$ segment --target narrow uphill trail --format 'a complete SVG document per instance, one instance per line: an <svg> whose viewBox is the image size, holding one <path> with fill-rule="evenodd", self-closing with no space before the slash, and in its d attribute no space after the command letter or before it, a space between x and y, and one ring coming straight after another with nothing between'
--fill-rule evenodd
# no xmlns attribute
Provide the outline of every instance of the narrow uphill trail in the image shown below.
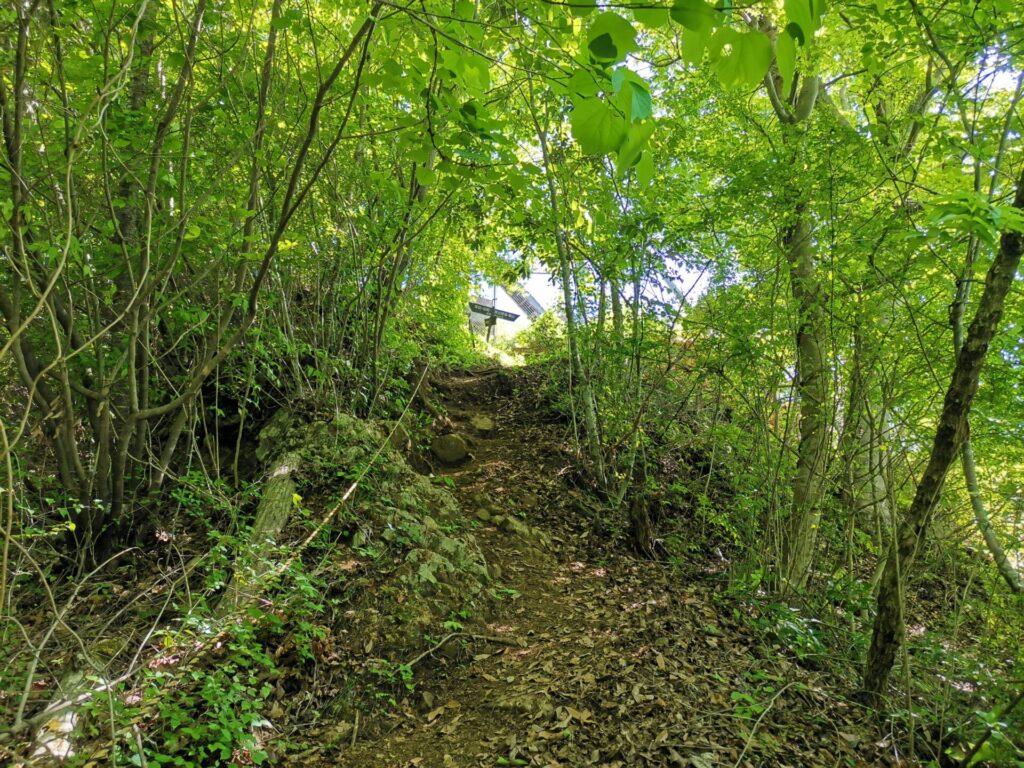
<svg viewBox="0 0 1024 768"><path fill-rule="evenodd" d="M832 692L838 684L799 666L767 638L752 636L743 606L718 595L723 581L665 563L652 563L598 543L593 531L594 500L571 484L573 462L566 424L551 423L540 400L541 371L509 372L498 370L455 374L438 387L448 415L461 433L472 437L470 462L445 472L471 524L506 597L482 626L467 617L465 630L416 664L410 701L365 728L356 743L335 754L336 764L354 768L466 768L480 766L800 766L851 766L891 764L857 709Z"/></svg>

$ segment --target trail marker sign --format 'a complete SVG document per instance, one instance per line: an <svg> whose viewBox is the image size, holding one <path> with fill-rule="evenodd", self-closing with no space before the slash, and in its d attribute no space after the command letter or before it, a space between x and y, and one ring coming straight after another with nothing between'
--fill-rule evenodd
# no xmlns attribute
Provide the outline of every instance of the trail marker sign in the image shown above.
<svg viewBox="0 0 1024 768"><path fill-rule="evenodd" d="M484 315L491 318L496 318L511 321L517 320L520 315L473 302L469 302L469 307L471 311Z"/></svg>
<svg viewBox="0 0 1024 768"><path fill-rule="evenodd" d="M469 302L470 315L476 314L484 316L484 324L487 329L486 337L489 341L492 330L495 326L498 319L510 321L515 321L520 315L475 302Z"/></svg>

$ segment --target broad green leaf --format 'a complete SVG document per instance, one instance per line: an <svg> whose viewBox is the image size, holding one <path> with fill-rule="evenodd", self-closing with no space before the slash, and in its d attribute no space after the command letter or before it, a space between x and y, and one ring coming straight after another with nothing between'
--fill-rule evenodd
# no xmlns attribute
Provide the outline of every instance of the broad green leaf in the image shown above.
<svg viewBox="0 0 1024 768"><path fill-rule="evenodd" d="M271 27L278 30L288 29L292 24L303 20L303 13L298 9L288 9L283 15L271 20Z"/></svg>
<svg viewBox="0 0 1024 768"><path fill-rule="evenodd" d="M444 58L447 67L454 72L458 81L468 91L476 95L481 95L490 88L490 81L489 64L485 58L473 53L464 53L446 52Z"/></svg>
<svg viewBox="0 0 1024 768"><path fill-rule="evenodd" d="M782 96L785 100L790 90L795 70L796 56L796 43L788 31L783 31L778 34L776 41L776 61L782 80Z"/></svg>
<svg viewBox="0 0 1024 768"><path fill-rule="evenodd" d="M422 143L418 142L409 147L406 151L408 157L415 162L423 164L428 161L433 148L429 143Z"/></svg>
<svg viewBox="0 0 1024 768"><path fill-rule="evenodd" d="M686 30L682 35L680 47L680 54L683 61L690 64L699 64L703 59L705 50L712 34L712 27L708 26L699 30Z"/></svg>
<svg viewBox="0 0 1024 768"><path fill-rule="evenodd" d="M623 66L618 68L613 72L611 77L612 91L617 96L613 100L614 104L622 111L631 122L642 120L650 116L652 111L652 103L650 93L646 81L636 73Z"/></svg>
<svg viewBox="0 0 1024 768"><path fill-rule="evenodd" d="M730 28L722 28L714 36L708 46L715 70L723 84L727 87L753 86L759 83L770 66L772 58L772 47L770 39L764 34L758 31L738 32Z"/></svg>
<svg viewBox="0 0 1024 768"><path fill-rule="evenodd" d="M615 69L612 74L611 81L613 93L619 93L625 81L627 76L631 72L628 68L623 66Z"/></svg>
<svg viewBox="0 0 1024 768"><path fill-rule="evenodd" d="M648 91L647 82L639 74L625 66L620 66L613 71L611 76L612 92L617 93L621 91L624 84L628 82L635 84Z"/></svg>
<svg viewBox="0 0 1024 768"><path fill-rule="evenodd" d="M702 0L676 0L670 11L671 18L686 28L695 31L705 31L717 23L717 14L714 8Z"/></svg>
<svg viewBox="0 0 1024 768"><path fill-rule="evenodd" d="M789 21L797 25L803 32L803 42L814 33L814 29L811 11L811 0L784 0L784 7L786 16Z"/></svg>
<svg viewBox="0 0 1024 768"><path fill-rule="evenodd" d="M619 150L616 163L620 179L626 171L637 163L654 129L654 122L649 121L642 123L636 123L630 126L625 140Z"/></svg>
<svg viewBox="0 0 1024 768"><path fill-rule="evenodd" d="M809 44L814 34L821 25L821 17L825 9L825 0L784 0L784 7L786 15L790 22L796 24L803 33L802 39L797 35L793 36L803 45Z"/></svg>
<svg viewBox="0 0 1024 768"><path fill-rule="evenodd" d="M579 101L569 116L573 135L585 154L606 154L616 151L626 137L626 118L617 109L597 98L590 98Z"/></svg>
<svg viewBox="0 0 1024 768"><path fill-rule="evenodd" d="M633 116L632 111L633 107L632 100L632 96L628 89L624 89L618 93L611 96L608 100L613 109L617 110L627 124L633 122Z"/></svg>
<svg viewBox="0 0 1024 768"><path fill-rule="evenodd" d="M582 17L588 16L590 14L596 9L596 0L573 0L569 7L569 11L573 16Z"/></svg>
<svg viewBox="0 0 1024 768"><path fill-rule="evenodd" d="M639 186L644 187L649 186L654 174L654 165L652 152L649 150L645 150L642 155L636 166L636 177Z"/></svg>
<svg viewBox="0 0 1024 768"><path fill-rule="evenodd" d="M587 32L587 49L596 60L608 62L623 61L629 53L638 49L636 42L636 33L629 21L615 13L605 12L597 16L590 25Z"/></svg>
<svg viewBox="0 0 1024 768"><path fill-rule="evenodd" d="M613 61L618 59L618 49L609 33L602 33L589 41L588 49L594 58L597 59Z"/></svg>
<svg viewBox="0 0 1024 768"><path fill-rule="evenodd" d="M514 191L523 191L528 185L528 180L525 176L513 172L508 175L506 179L508 186Z"/></svg>
<svg viewBox="0 0 1024 768"><path fill-rule="evenodd" d="M669 10L666 8L634 8L633 13L636 20L647 27L658 28L665 26L669 21Z"/></svg>
<svg viewBox="0 0 1024 768"><path fill-rule="evenodd" d="M426 166L421 166L416 167L416 180L421 186L428 187L434 185L437 180L437 174L431 169Z"/></svg>
<svg viewBox="0 0 1024 768"><path fill-rule="evenodd" d="M628 89L631 95L631 108L630 119L633 121L639 121L651 116L652 112L652 99L648 90L644 87L634 82L630 82Z"/></svg>
<svg viewBox="0 0 1024 768"><path fill-rule="evenodd" d="M582 69L577 69L569 79L567 86L568 90L572 93L578 94L585 97L594 96L600 91L600 87L594 76L590 71Z"/></svg>
<svg viewBox="0 0 1024 768"><path fill-rule="evenodd" d="M785 26L785 31L790 36L802 47L806 41L803 31L799 25L794 22L790 22Z"/></svg>

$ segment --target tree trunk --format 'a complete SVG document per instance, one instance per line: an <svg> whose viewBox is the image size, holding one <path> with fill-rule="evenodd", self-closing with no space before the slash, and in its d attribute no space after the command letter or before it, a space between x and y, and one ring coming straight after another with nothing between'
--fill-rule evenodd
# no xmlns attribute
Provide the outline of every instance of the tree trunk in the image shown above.
<svg viewBox="0 0 1024 768"><path fill-rule="evenodd" d="M995 531L992 526L981 496L976 467L968 426L960 454L960 459L966 487L977 526L996 565L999 573L1013 592L1020 593L1024 588L1014 565L1009 561ZM950 317L953 333L955 355L959 355L964 343L964 315L969 300L970 290L973 280L973 267L978 246L978 239L972 238L969 244L963 273L957 285L956 297L951 308ZM980 169L975 179L980 179Z"/></svg>
<svg viewBox="0 0 1024 768"><path fill-rule="evenodd" d="M276 544L277 538L287 523L295 502L296 486L294 477L300 465L302 455L294 449L274 455L274 448L282 442L290 428L290 419L286 413L280 411L260 432L260 453L274 456L247 543L236 560L235 570L226 587L224 596L217 607L217 614L223 617L243 606L261 592L263 578L273 569L268 557L269 552ZM242 568L245 575L241 578Z"/></svg>
<svg viewBox="0 0 1024 768"><path fill-rule="evenodd" d="M872 638L864 673L864 689L877 700L884 692L903 636L902 590L920 545L924 541L949 468L961 450L967 435L969 412L978 387L980 374L988 348L997 330L1003 313L1006 297L1014 280L1024 246L1024 238L1019 232L1004 232L1000 239L1000 247L987 274L983 293L954 368L946 393L928 464L918 484L912 504L901 524L889 553L881 581ZM1024 209L1024 172L1019 179L1014 201L1015 208Z"/></svg>
<svg viewBox="0 0 1024 768"><path fill-rule="evenodd" d="M799 404L799 440L791 510L783 535L779 587L801 589L806 585L813 560L821 514L821 503L827 459L829 428L829 373L826 361L826 314L823 299L823 289L818 280L812 240L811 219L806 198L800 190L805 187L795 180L789 191L796 199L791 221L784 232L783 243L789 268L792 298L798 318L796 337L796 387ZM816 75L802 77L799 93L794 95L779 94L770 72L763 80L776 115L784 127L784 137L791 151L784 160L793 168L799 168L802 137L798 127L808 121L823 89Z"/></svg>
<svg viewBox="0 0 1024 768"><path fill-rule="evenodd" d="M999 573L1012 591L1019 594L1024 590L1024 586L1014 564L1009 560L996 533L991 524L987 511L981 498L972 447L968 436L961 448L960 457L966 485L976 523L995 562Z"/></svg>
<svg viewBox="0 0 1024 768"><path fill-rule="evenodd" d="M546 133L540 124L533 101L532 82L529 82L529 106L540 144L548 189L548 194L561 281L570 359L570 366L575 385L579 390L583 408L585 436L589 456L600 488L606 491L607 485L598 427L596 399L579 350L579 335L572 291L573 280L571 260L562 224L555 177L551 165Z"/></svg>
<svg viewBox="0 0 1024 768"><path fill-rule="evenodd" d="M805 585L811 568L821 514L821 501L828 443L829 383L825 360L825 313L814 262L809 216L803 203L797 206L796 219L784 237L790 271L792 294L799 317L796 338L796 384L799 401L799 440L796 469L793 482L793 499L790 517L783 544L783 575L787 586L800 589Z"/></svg>
<svg viewBox="0 0 1024 768"><path fill-rule="evenodd" d="M630 538L635 549L644 558L653 560L657 558L655 546L653 527L649 513L647 501L642 491L638 489L634 493L629 512L630 530Z"/></svg>
<svg viewBox="0 0 1024 768"><path fill-rule="evenodd" d="M579 333L575 316L572 296L571 267L568 254L563 241L563 235L559 226L556 236L558 243L560 274L563 288L563 299L566 316L566 330L569 348L571 369L583 404L585 437L591 461L600 486L603 490L606 485L603 457L600 444L597 420L597 409L592 386L583 365L578 339ZM555 197L552 192L552 204Z"/></svg>
<svg viewBox="0 0 1024 768"><path fill-rule="evenodd" d="M886 463L882 447L887 418L883 399L876 388L871 387L869 374L874 356L861 330L854 329L854 346L852 370L850 375L849 396L843 439L843 453L845 457L843 484L844 501L852 520L860 520L864 527L885 530L891 529L891 513L886 475Z"/></svg>
<svg viewBox="0 0 1024 768"><path fill-rule="evenodd" d="M616 344L620 343L624 335L624 324L619 281L614 277L609 280L609 285L611 301L614 337Z"/></svg>

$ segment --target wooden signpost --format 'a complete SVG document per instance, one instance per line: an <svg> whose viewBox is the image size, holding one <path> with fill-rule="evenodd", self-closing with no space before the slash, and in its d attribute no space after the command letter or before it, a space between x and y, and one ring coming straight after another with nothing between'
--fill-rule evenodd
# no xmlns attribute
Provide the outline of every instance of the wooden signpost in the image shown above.
<svg viewBox="0 0 1024 768"><path fill-rule="evenodd" d="M486 327L486 340L489 341L493 330L498 319L510 321L515 321L520 315L492 307L474 302L469 302L469 308L471 313L476 313L484 316L484 323Z"/></svg>

